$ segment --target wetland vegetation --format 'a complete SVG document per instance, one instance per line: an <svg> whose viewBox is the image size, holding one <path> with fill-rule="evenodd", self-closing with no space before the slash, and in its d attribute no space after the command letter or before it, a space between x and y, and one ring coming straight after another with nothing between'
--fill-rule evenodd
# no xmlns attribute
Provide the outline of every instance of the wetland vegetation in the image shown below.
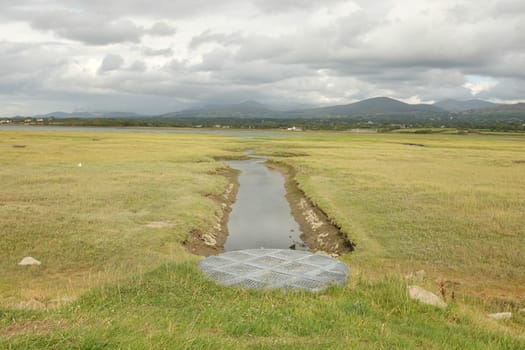
<svg viewBox="0 0 525 350"><path fill-rule="evenodd" d="M525 137L517 135L357 134L331 132L307 132L290 135L250 137L229 135L0 130L0 252L0 348L15 349L42 348L84 349L91 348L362 348L517 349L525 347L525 314L518 311L525 307L525 216ZM355 250L340 257L351 269L350 283L315 295L303 292L253 291L217 286L202 276L196 266L201 257L191 254L182 244L194 231L209 232L222 220L220 198L231 181L223 172L227 165L220 159L239 159L247 148L291 168L298 188L355 244ZM424 270L416 283L438 294L442 289L450 306L443 310L410 301L406 294L407 276ZM513 318L506 320L489 320L487 313L512 310ZM42 261L40 266L21 267L16 264L27 255Z"/></svg>

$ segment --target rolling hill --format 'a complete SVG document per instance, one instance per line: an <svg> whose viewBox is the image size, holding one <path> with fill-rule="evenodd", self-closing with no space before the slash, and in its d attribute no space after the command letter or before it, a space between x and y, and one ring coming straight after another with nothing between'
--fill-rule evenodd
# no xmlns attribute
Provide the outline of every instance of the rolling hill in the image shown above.
<svg viewBox="0 0 525 350"><path fill-rule="evenodd" d="M266 105L253 101L246 101L238 104L214 105L207 105L202 107L164 114L164 115L159 116L165 118L229 118L235 117L244 118L250 118L271 117L278 118L282 117L281 112L273 110Z"/></svg>
<svg viewBox="0 0 525 350"><path fill-rule="evenodd" d="M452 99L447 99L434 103L434 106L438 107L446 111L451 112L459 112L472 110L476 110L488 108L498 107L500 105L486 101L475 99L465 101L461 101Z"/></svg>
<svg viewBox="0 0 525 350"><path fill-rule="evenodd" d="M376 97L349 104L318 108L300 111L296 111L288 112L296 116L300 115L307 116L342 116L365 115L401 114L402 113L410 114L420 112L429 112L434 113L445 112L440 108L432 105L424 104L409 104L393 99L386 97Z"/></svg>

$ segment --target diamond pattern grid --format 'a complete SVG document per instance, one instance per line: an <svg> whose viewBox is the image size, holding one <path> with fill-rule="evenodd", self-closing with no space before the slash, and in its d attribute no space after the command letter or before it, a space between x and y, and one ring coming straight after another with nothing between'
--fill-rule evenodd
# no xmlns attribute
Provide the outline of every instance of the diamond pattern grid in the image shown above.
<svg viewBox="0 0 525 350"><path fill-rule="evenodd" d="M222 285L233 286L255 289L272 289L279 288L308 290L316 292L324 289L332 284L344 285L349 275L349 269L347 265L336 259L303 251L299 251L280 249L249 249L247 250L227 252L217 256L212 256L202 260L199 266L202 271L213 280Z"/></svg>

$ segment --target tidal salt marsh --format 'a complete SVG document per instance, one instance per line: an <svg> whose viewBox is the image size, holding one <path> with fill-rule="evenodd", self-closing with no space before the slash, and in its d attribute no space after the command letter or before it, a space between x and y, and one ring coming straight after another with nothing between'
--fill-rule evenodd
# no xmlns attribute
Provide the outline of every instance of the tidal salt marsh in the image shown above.
<svg viewBox="0 0 525 350"><path fill-rule="evenodd" d="M523 308L525 228L525 138L513 136L449 135L354 135L343 133L297 133L290 137L268 137L249 139L227 135L0 130L0 207L0 271L0 348L67 348L95 346L118 347L165 347L169 344L198 347L259 347L292 346L340 348L374 343L374 347L505 348L523 348L523 318L517 310ZM188 252L182 244L192 232L209 232L217 223L217 213L223 209L215 199L222 196L230 180L223 175L224 160L241 158L247 148L293 168L296 185L355 243L355 250L338 258L352 268L352 279L345 287L335 287L321 294L254 292L218 287L200 275L196 265L201 258ZM440 311L413 302L406 298L407 275L423 270L417 283L438 294L443 281L449 308ZM513 319L500 322L485 319L488 312L513 311ZM16 265L24 256L32 256L42 262L41 266L24 267ZM454 290L455 302L449 299Z"/></svg>

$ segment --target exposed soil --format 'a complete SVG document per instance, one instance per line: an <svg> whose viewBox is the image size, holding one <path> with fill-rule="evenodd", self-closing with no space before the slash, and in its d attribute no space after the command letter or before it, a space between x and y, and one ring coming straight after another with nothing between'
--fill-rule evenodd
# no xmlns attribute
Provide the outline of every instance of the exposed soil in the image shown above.
<svg viewBox="0 0 525 350"><path fill-rule="evenodd" d="M296 172L291 166L273 161L267 161L266 165L270 168L281 172L285 178L286 196L290 204L292 210L292 214L300 226L302 233L301 238L312 252L323 253L334 256L338 256L354 250L355 246L347 237L345 233L335 224L321 208L317 207L299 187L295 177Z"/></svg>
<svg viewBox="0 0 525 350"><path fill-rule="evenodd" d="M0 335L8 338L14 336L27 334L36 335L44 334L53 330L61 328L67 326L61 321L23 321L25 322L15 323L5 328L0 330Z"/></svg>
<svg viewBox="0 0 525 350"><path fill-rule="evenodd" d="M300 190L295 179L295 171L291 166L268 160L265 164L270 168L279 172L285 177L286 196L291 207L293 216L299 225L302 232L301 238L311 251L336 256L352 251L355 246L332 220L306 196L304 192ZM216 223L210 231L204 232L195 229L190 233L184 244L189 251L194 254L204 256L216 255L223 252L225 243L228 236L228 221L231 205L235 202L239 186L238 177L239 173L231 168L220 168L217 173L224 176L229 180L223 195L209 195L208 197L215 201L219 209L215 212Z"/></svg>
<svg viewBox="0 0 525 350"><path fill-rule="evenodd" d="M207 197L213 200L216 204L218 208L215 213L216 222L212 228L207 232L203 232L199 230L195 230L191 231L188 238L183 242L187 249L193 254L204 256L217 255L224 251L224 245L228 236L228 220L231 209L231 205L235 202L239 186L238 177L239 173L233 169L229 168L220 168L216 173L225 177L228 181L225 191L220 195L208 195Z"/></svg>

